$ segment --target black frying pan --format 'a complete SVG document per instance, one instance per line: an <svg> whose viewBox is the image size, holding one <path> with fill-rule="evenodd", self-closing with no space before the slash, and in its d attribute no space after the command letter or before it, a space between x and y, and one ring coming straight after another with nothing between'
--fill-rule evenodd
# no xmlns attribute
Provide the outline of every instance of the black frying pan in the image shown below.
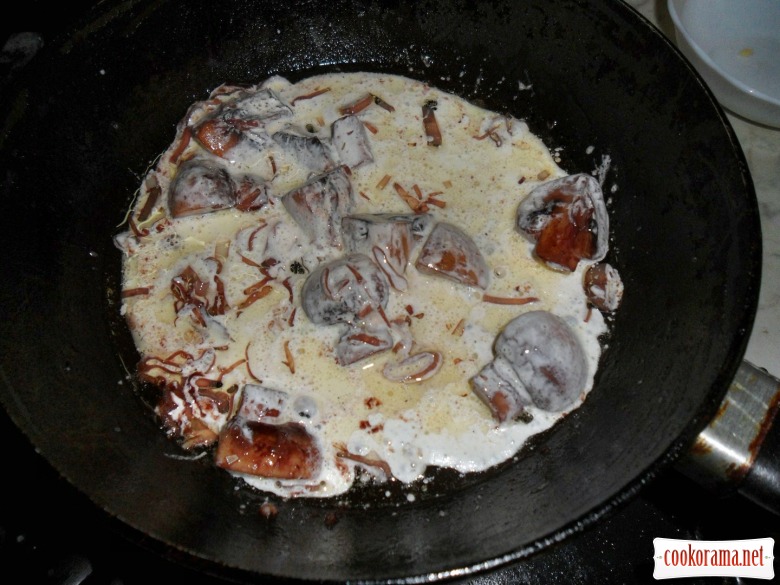
<svg viewBox="0 0 780 585"><path fill-rule="evenodd" d="M474 7L465 2L178 2L101 2L70 36L39 54L3 95L4 126L0 141L3 181L1 373L0 398L13 419L56 470L99 507L178 558L237 578L283 577L314 580L425 580L468 574L514 561L593 523L636 492L683 452L715 411L741 361L755 313L760 277L761 241L756 200L745 160L726 118L693 70L658 32L620 1L497 1ZM399 492L389 499L365 490L337 500L277 501L279 515L270 523L255 512L266 496L242 487L206 459L186 461L143 404L144 390L128 377L138 359L119 313L120 256L111 241L145 170L173 138L174 126L188 106L222 82L253 83L277 72L295 80L312 73L337 70L375 70L410 75L525 120L552 147L561 149L564 170L594 169L606 154L613 160L605 187L618 186L609 203L613 236L609 261L618 267L627 288L594 388L586 403L508 464L474 477L435 472L431 488L409 503Z"/></svg>

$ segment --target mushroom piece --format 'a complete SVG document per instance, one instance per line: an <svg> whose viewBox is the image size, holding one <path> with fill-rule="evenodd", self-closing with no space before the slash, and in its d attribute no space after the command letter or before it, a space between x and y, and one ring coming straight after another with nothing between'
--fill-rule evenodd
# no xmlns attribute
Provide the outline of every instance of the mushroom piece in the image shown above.
<svg viewBox="0 0 780 585"><path fill-rule="evenodd" d="M329 246L342 248L342 240L340 232L342 217L349 212L353 204L353 193L351 183L343 168L339 167L331 172L316 178L283 196L282 203L293 218L309 237L311 242L321 247Z"/></svg>
<svg viewBox="0 0 780 585"><path fill-rule="evenodd" d="M270 424L234 416L225 426L220 434L215 456L215 462L217 466L230 471L270 478L287 479L310 479L318 474L321 461L321 455L313 436L299 423Z"/></svg>
<svg viewBox="0 0 780 585"><path fill-rule="evenodd" d="M351 254L319 266L309 274L302 288L302 305L306 314L313 323L330 325L340 323L357 324L374 311L387 306L390 287L385 275L367 256L359 254Z"/></svg>
<svg viewBox="0 0 780 585"><path fill-rule="evenodd" d="M185 450L212 445L218 438L217 432L195 413L203 413L203 408L211 408L211 401L205 394L190 392L184 393L181 388L171 384L162 385L162 392L154 409L168 435L179 437L182 441L181 445ZM155 379L148 379L154 383Z"/></svg>
<svg viewBox="0 0 780 585"><path fill-rule="evenodd" d="M386 363L383 369L383 376L390 381L408 384L421 382L434 376L440 369L442 365L442 353L435 351L423 351L404 358L399 361Z"/></svg>
<svg viewBox="0 0 780 585"><path fill-rule="evenodd" d="M516 229L535 245L534 254L550 268L566 272L574 271L581 259L599 261L604 258L608 250L609 220L600 184L592 176L585 174L576 174L553 180L536 187L519 205L516 217Z"/></svg>
<svg viewBox="0 0 780 585"><path fill-rule="evenodd" d="M430 220L429 215L367 214L348 216L342 219L342 236L349 251L355 253L361 253L372 258L386 275L393 288L403 291L407 289L407 281L404 276L410 258L410 254L416 240L420 239Z"/></svg>
<svg viewBox="0 0 780 585"><path fill-rule="evenodd" d="M351 327L339 340L336 346L336 357L339 365L349 365L381 352L391 349L393 345L393 338L388 327L377 327L365 326L363 327Z"/></svg>
<svg viewBox="0 0 780 585"><path fill-rule="evenodd" d="M518 316L508 323L496 339L494 360L470 380L472 389L488 406L499 421L514 420L528 420L527 406L533 405L541 410L559 412L574 404L586 386L588 369L585 353L574 332L563 319L547 311L532 311Z"/></svg>
<svg viewBox="0 0 780 585"><path fill-rule="evenodd" d="M361 120L356 115L348 115L334 121L331 127L331 140L334 148L341 162L352 170L364 164L373 162L373 157L365 128Z"/></svg>
<svg viewBox="0 0 780 585"><path fill-rule="evenodd" d="M622 300L624 288L619 272L614 267L607 263L599 263L589 267L585 273L584 278L584 287L589 303L601 311L607 313L616 311L619 307Z"/></svg>
<svg viewBox="0 0 780 585"><path fill-rule="evenodd" d="M257 384L245 384L242 390L240 404L236 414L244 419L269 422L277 419L284 410L289 400L289 396L286 392Z"/></svg>
<svg viewBox="0 0 780 585"><path fill-rule="evenodd" d="M255 176L246 174L234 179L234 186L236 197L236 202L235 207L241 211L253 211L261 209L268 204L269 196L268 183Z"/></svg>
<svg viewBox="0 0 780 585"><path fill-rule="evenodd" d="M181 165L169 189L168 196L168 205L172 217L176 218L205 213L232 207L236 204L236 196L233 183L225 169L210 161L196 158L188 160Z"/></svg>
<svg viewBox="0 0 780 585"><path fill-rule="evenodd" d="M193 127L193 134L200 145L216 156L224 157L245 138L249 139L256 147L265 148L272 142L265 130L265 124L270 121L292 116L292 110L270 89L247 88L224 88L228 91L224 102Z"/></svg>
<svg viewBox="0 0 780 585"><path fill-rule="evenodd" d="M203 148L216 156L223 158L242 141L243 137L233 124L230 123L217 114L206 118L194 127L192 133L195 139Z"/></svg>
<svg viewBox="0 0 780 585"><path fill-rule="evenodd" d="M310 479L318 474L322 456L314 438L302 424L291 422L276 424L290 397L285 392L255 384L246 384L242 391L241 403L234 417L228 421L220 433L215 455L216 465L229 471L271 478L286 479Z"/></svg>
<svg viewBox="0 0 780 585"><path fill-rule="evenodd" d="M322 174L333 170L336 166L325 144L316 137L306 137L284 132L276 132L271 137L276 144L280 147L283 154L297 164L313 174ZM284 160L276 162L284 164Z"/></svg>
<svg viewBox="0 0 780 585"><path fill-rule="evenodd" d="M443 276L459 283L486 289L489 283L489 270L487 264L477 246L469 236L459 228L451 224L440 222L433 228L416 261L415 265L418 270L424 273Z"/></svg>

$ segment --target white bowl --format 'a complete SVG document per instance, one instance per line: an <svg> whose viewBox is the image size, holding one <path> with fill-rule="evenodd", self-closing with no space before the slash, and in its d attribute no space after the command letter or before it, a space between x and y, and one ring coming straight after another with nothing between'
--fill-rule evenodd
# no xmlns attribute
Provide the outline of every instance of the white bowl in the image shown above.
<svg viewBox="0 0 780 585"><path fill-rule="evenodd" d="M679 48L697 70L723 106L734 113L759 123L780 128L780 0L668 0L668 9L676 30L676 39Z"/></svg>

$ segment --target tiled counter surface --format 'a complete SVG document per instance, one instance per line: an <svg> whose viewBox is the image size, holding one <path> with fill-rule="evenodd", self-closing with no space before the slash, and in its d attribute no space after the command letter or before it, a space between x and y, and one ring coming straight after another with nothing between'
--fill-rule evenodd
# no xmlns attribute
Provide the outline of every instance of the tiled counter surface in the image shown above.
<svg viewBox="0 0 780 585"><path fill-rule="evenodd" d="M780 130L759 125L727 112L727 116L733 127L745 154L754 183L759 205L763 240L762 279L758 310L744 359L780 378ZM626 0L629 4L649 20L674 42L674 28L666 6L666 0Z"/></svg>

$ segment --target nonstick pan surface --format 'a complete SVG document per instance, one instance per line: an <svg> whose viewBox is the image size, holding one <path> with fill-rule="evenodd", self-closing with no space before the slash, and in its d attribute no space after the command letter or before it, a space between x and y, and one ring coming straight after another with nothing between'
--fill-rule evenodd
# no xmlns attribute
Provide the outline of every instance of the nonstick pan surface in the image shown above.
<svg viewBox="0 0 780 585"><path fill-rule="evenodd" d="M84 17L73 32L41 51L1 96L5 117L0 138L3 182L1 373L0 398L14 421L60 474L136 537L170 557L237 579L285 578L324 581L424 581L471 574L521 558L595 522L632 495L682 452L714 413L743 356L755 313L760 278L761 238L754 189L740 147L724 115L698 76L663 36L627 6L618 1L426 2L160 2L100 2ZM276 501L280 513L270 522L256 511L266 496L242 487L206 459L191 460L161 432L131 374L137 357L119 311L121 257L111 241L147 168L172 139L175 126L190 104L221 83L254 83L276 73L295 80L314 72L370 70L408 75L522 119L552 148L560 149L562 167L572 172L595 169L610 157L606 179L612 235L609 261L619 268L627 293L614 321L595 386L584 405L500 468L473 476L436 474L427 490L417 489L411 502L401 490L388 499L368 490L345 499Z"/></svg>

